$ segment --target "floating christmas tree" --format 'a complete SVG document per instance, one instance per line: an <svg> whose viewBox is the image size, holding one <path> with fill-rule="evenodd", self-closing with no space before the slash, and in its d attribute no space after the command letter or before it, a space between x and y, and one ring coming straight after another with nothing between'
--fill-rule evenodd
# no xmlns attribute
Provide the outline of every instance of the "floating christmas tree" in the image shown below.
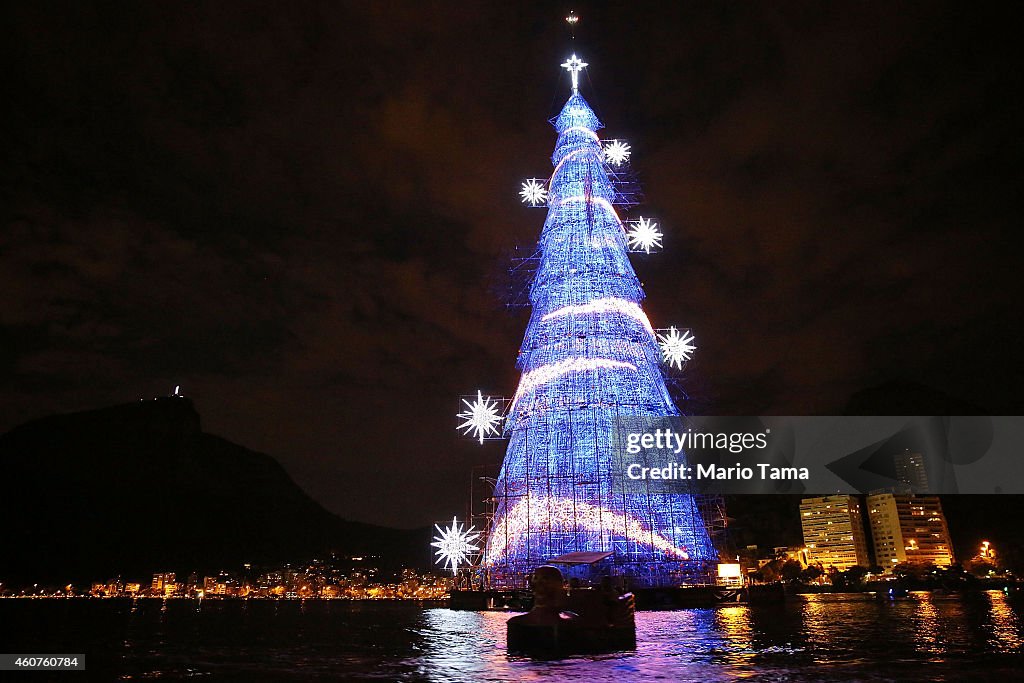
<svg viewBox="0 0 1024 683"><path fill-rule="evenodd" d="M557 133L551 178L526 181L521 194L525 203L547 206L548 212L539 243L539 264L529 292L532 313L518 359L522 376L503 425L509 444L495 490L495 512L488 531L482 563L496 584L520 580L536 566L571 552L609 553L610 572L631 577L635 585L678 585L718 558L693 495L684 491L622 486L620 423L625 418L658 418L680 415L665 385L662 367L680 360L679 352L669 352L639 305L645 296L627 255L629 250L647 252L661 245L662 234L649 218L627 226L615 211L617 168L629 159L630 147L617 139L603 146L596 132L603 126L578 89L578 76L585 64L574 55L562 65L572 76L572 94L552 122ZM686 359L695 348L687 336Z"/></svg>

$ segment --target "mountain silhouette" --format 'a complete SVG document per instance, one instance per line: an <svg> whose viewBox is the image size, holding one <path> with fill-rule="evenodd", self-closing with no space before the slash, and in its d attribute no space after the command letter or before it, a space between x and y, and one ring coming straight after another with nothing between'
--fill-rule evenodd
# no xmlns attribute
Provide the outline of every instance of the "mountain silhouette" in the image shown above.
<svg viewBox="0 0 1024 683"><path fill-rule="evenodd" d="M252 564L296 561L332 553L381 555L383 564L422 559L416 548L423 533L402 531L339 519L303 492L275 459L202 431L198 413L188 398L168 397L112 407L33 420L0 437L0 468L4 472L5 490L0 499L0 520L7 540L0 556L0 581L61 581L103 579L117 575L144 577L153 571L212 571Z"/></svg>

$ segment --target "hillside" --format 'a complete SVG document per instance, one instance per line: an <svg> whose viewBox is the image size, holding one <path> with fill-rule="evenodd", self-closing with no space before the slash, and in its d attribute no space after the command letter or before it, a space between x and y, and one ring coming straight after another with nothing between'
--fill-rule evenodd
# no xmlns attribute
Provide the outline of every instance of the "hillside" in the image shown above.
<svg viewBox="0 0 1024 683"><path fill-rule="evenodd" d="M384 553L390 561L402 561L410 544L410 533L342 520L306 495L274 459L202 431L198 413L189 399L171 397L31 421L0 437L0 469L4 474L4 494L0 499L0 516L7 541L0 557L0 580L83 580L117 574L143 574L157 569L211 571L248 562L294 561L334 550L344 554Z"/></svg>

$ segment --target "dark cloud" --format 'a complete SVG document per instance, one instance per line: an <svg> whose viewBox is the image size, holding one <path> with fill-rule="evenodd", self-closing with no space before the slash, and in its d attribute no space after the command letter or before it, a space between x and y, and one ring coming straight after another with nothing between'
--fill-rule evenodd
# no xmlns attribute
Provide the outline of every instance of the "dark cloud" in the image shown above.
<svg viewBox="0 0 1024 683"><path fill-rule="evenodd" d="M510 247L534 243L544 215L521 208L515 195L519 178L545 174L554 138L546 122L567 94L556 67L568 48L556 7L390 4L76 4L8 7L6 160L2 165L0 429L38 415L165 393L178 382L196 399L209 430L274 455L327 507L353 518L411 526L463 510L473 464L500 461L500 445L476 448L453 435L456 398L480 386L500 394L515 390L514 359L525 321L496 298ZM892 378L921 381L1002 413L1019 412L1017 256L1008 246L1020 189L1020 80L1006 18L953 4L781 5L776 3L698 6L602 3L578 9L585 19L575 47L592 64L583 87L614 137L629 137L649 204L668 231L666 253L637 261L654 323L693 326L702 349L680 382L695 408L722 413L824 413L840 409L852 391Z"/></svg>

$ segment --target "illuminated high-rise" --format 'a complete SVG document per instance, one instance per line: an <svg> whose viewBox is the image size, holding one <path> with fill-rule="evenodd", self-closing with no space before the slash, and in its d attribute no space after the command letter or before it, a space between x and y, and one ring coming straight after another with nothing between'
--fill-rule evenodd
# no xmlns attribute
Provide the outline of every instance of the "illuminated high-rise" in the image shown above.
<svg viewBox="0 0 1024 683"><path fill-rule="evenodd" d="M860 506L857 497L849 495L832 495L804 498L800 505L801 521L808 565L820 565L825 569L834 568L841 572L853 566L869 567L868 550Z"/></svg>
<svg viewBox="0 0 1024 683"><path fill-rule="evenodd" d="M876 561L886 572L899 563L928 564L939 566L951 566L955 561L947 524L938 496L924 495L908 495L888 493L877 493L868 496L866 503Z"/></svg>
<svg viewBox="0 0 1024 683"><path fill-rule="evenodd" d="M911 493L920 494L929 493L929 482L923 454L907 450L893 455L896 478L902 486L909 488Z"/></svg>

